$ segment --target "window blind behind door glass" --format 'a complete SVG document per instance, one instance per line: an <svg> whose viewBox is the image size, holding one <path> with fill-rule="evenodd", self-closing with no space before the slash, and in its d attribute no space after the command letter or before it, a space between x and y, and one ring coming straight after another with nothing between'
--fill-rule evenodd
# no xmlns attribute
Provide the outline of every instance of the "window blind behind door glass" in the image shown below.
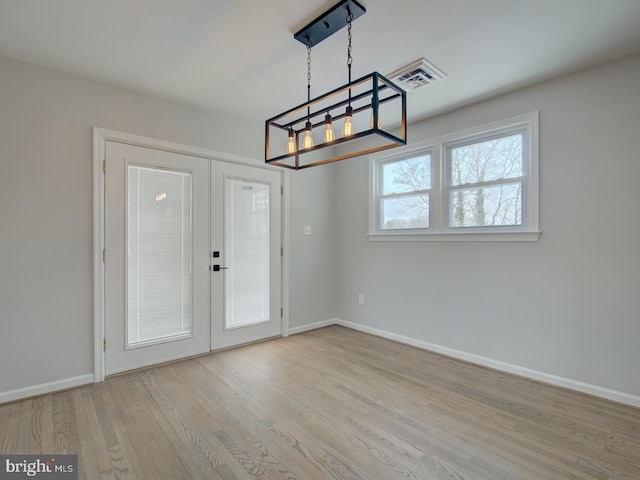
<svg viewBox="0 0 640 480"><path fill-rule="evenodd" d="M128 165L127 244L127 347L133 347L152 342L164 341L193 335L192 310L193 306L192 249L193 242L192 195L192 173Z"/></svg>
<svg viewBox="0 0 640 480"><path fill-rule="evenodd" d="M232 328L270 321L269 312L269 272L270 206L269 202L270 190L269 185L240 179L226 178L225 185L224 231L225 238L226 260L229 269L225 271L225 328Z"/></svg>

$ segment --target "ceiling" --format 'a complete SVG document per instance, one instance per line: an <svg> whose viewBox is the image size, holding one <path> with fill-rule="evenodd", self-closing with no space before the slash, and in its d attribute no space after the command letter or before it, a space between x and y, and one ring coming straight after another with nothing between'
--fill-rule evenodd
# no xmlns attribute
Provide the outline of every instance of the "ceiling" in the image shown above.
<svg viewBox="0 0 640 480"><path fill-rule="evenodd" d="M209 111L235 113L251 121L261 121L306 101L306 48L292 38L295 32L339 0L0 0L0 55L132 89ZM511 90L640 51L640 0L360 0L368 12L353 22L353 78L377 71L385 75L424 56L448 77L408 94L408 115L411 122ZM346 56L347 36L345 28L312 49L312 98L347 82Z"/></svg>

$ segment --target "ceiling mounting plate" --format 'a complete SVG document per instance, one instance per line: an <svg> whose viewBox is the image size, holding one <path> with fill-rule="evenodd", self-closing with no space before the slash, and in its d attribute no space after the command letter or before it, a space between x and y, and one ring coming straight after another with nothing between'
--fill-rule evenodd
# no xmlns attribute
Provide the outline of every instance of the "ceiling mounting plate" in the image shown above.
<svg viewBox="0 0 640 480"><path fill-rule="evenodd" d="M347 25L347 17L350 11L353 15L353 20L357 19L365 13L367 9L355 0L341 0L340 2L315 19L299 31L294 34L294 38L302 43L306 46L308 45L313 47L319 43Z"/></svg>

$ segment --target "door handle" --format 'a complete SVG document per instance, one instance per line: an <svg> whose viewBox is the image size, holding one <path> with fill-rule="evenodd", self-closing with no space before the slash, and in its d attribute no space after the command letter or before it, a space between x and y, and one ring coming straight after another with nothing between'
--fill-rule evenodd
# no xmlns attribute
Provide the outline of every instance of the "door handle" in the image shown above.
<svg viewBox="0 0 640 480"><path fill-rule="evenodd" d="M213 265L212 271L216 272L222 270L228 269L230 267L222 267L219 265Z"/></svg>

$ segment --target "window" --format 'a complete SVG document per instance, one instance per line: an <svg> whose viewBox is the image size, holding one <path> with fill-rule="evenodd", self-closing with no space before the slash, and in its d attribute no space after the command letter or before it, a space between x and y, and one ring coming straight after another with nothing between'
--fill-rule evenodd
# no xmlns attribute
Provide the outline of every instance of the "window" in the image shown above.
<svg viewBox="0 0 640 480"><path fill-rule="evenodd" d="M537 112L503 122L400 149L391 154L373 156L371 161L372 183L370 226L370 240L538 240L538 201Z"/></svg>
<svg viewBox="0 0 640 480"><path fill-rule="evenodd" d="M431 192L431 152L422 152L403 159L395 159L380 164L382 188L380 208L382 217L380 227L384 230L407 229L421 229L430 227L429 209Z"/></svg>
<svg viewBox="0 0 640 480"><path fill-rule="evenodd" d="M483 138L464 143L445 146L446 177L445 184L448 212L448 223L452 228L522 225L522 200L524 189L523 162L523 141L526 131L500 133L493 138Z"/></svg>

